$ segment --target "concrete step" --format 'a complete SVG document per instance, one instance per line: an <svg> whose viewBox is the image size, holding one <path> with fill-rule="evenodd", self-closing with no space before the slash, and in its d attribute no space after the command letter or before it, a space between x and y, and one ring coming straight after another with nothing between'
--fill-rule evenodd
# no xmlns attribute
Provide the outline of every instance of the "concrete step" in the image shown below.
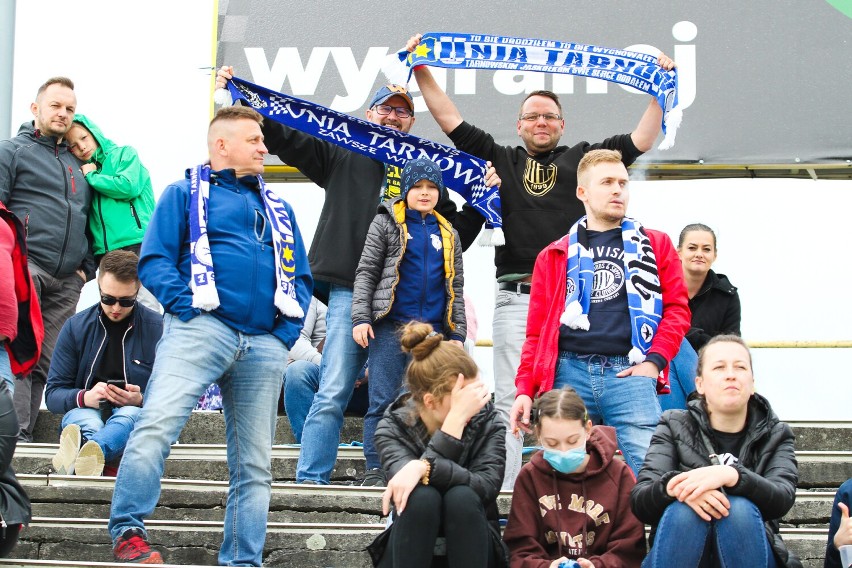
<svg viewBox="0 0 852 568"><path fill-rule="evenodd" d="M381 488L333 485L324 487L286 483L273 483L269 517L273 521L286 523L299 522L340 523L381 523ZM108 518L114 485L114 478L97 477L21 475L18 480L24 485L33 505L33 515L41 517L92 518ZM156 519L190 521L223 521L228 482L217 481L164 479L159 503L152 517ZM796 495L796 503L783 520L786 526L809 528L828 523L835 491L815 491L799 490ZM511 492L503 491L498 498L498 509L502 517L508 517L511 501Z"/></svg>
<svg viewBox="0 0 852 568"><path fill-rule="evenodd" d="M170 478L228 480L226 446L222 444L177 444L172 447L170 455L166 461L164 476ZM58 450L58 444L18 444L13 462L16 472L32 474L47 473L52 470L51 459ZM362 447L339 447L337 461L330 478L335 482L352 482L364 476L365 464ZM272 472L274 481L294 481L300 448L296 445L275 445L272 452Z"/></svg>
<svg viewBox="0 0 852 568"><path fill-rule="evenodd" d="M789 422L796 436L796 447L800 450L823 451L845 451L852 450L852 422L828 422L811 421L807 422ZM191 416L180 437L180 442L187 444L215 444L224 443L225 437L224 417L221 412L203 412L195 411ZM41 409L34 431L34 441L42 443L56 443L60 432L61 416ZM348 416L345 417L340 439L344 443L362 439L363 418ZM278 417L275 444L288 444L295 443L287 416ZM534 441L530 439L528 445L534 445Z"/></svg>
<svg viewBox="0 0 852 568"><path fill-rule="evenodd" d="M227 480L226 446L222 444L178 444L172 447L172 451L166 463L164 476L171 478ZM852 476L852 451L796 451L799 468L799 488L836 488ZM13 464L17 472L30 474L47 473L51 467L51 459L58 449L58 444L19 444L16 450ZM331 477L334 482L351 482L363 476L365 465L362 447L339 447L337 461ZM295 480L299 451L299 447L294 445L278 445L273 447L272 474L275 481Z"/></svg>
<svg viewBox="0 0 852 568"><path fill-rule="evenodd" d="M298 563L305 566L369 567L371 563L364 549L385 526L380 524L358 524L280 523L272 522L268 524L264 566L290 566ZM111 546L104 519L60 519L35 517L15 552L18 559L36 555L57 561L87 558L95 562L109 562L111 558ZM222 524L217 522L152 521L146 524L152 545L162 552L166 561L177 564L213 564L221 541ZM801 556L807 568L821 566L827 531L823 528L782 528L782 535L789 547Z"/></svg>
<svg viewBox="0 0 852 568"><path fill-rule="evenodd" d="M289 523L269 522L267 529L264 566L332 566L366 568L372 565L364 548L384 529L384 524L349 524ZM48 558L55 561L89 559L93 562L110 562L112 558L111 543L106 527L107 519L75 519L34 517L14 552L18 558ZM165 562L181 565L215 565L222 534L222 522L197 521L151 520L145 524L151 544L163 553Z"/></svg>
<svg viewBox="0 0 852 568"><path fill-rule="evenodd" d="M220 444L225 442L225 432L224 417L221 412L209 411L193 411L179 438L179 442L185 444ZM34 442L41 443L57 443L61 429L61 416L42 409L39 414L33 433ZM340 439L344 443L363 440L363 417L345 416ZM275 440L275 444L290 444L295 443L287 416L278 416Z"/></svg>

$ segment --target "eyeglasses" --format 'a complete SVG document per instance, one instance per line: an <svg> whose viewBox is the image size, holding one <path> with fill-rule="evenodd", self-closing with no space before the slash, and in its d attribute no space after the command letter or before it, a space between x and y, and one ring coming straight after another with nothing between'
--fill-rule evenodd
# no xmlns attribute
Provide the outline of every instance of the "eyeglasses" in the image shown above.
<svg viewBox="0 0 852 568"><path fill-rule="evenodd" d="M562 116L558 114L552 113L540 113L530 112L519 116L519 119L526 122L536 122L541 116L547 122L554 122L562 120Z"/></svg>
<svg viewBox="0 0 852 568"><path fill-rule="evenodd" d="M117 298L113 296L101 293L100 294L100 299L101 303L107 306L111 306L118 303L120 307L126 308L134 306L137 296L136 294L132 297Z"/></svg>
<svg viewBox="0 0 852 568"><path fill-rule="evenodd" d="M374 107L376 111L379 115L388 115L394 110L399 118L408 118L412 116L412 111L405 107L393 107L388 105L379 104Z"/></svg>

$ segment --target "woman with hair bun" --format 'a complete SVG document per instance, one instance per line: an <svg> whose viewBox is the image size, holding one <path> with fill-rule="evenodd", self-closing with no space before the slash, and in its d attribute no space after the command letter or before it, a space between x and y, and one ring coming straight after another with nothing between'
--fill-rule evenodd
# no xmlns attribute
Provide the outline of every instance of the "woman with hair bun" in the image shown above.
<svg viewBox="0 0 852 568"><path fill-rule="evenodd" d="M392 513L392 524L368 548L376 566L416 568L433 566L433 554L443 547L436 546L436 537L444 535L447 565L451 567L500 567L506 565L506 554L500 537L496 499L501 487L505 465L505 426L491 403L489 391L479 378L477 365L461 347L445 341L429 324L413 322L402 328L401 347L413 357L406 371L407 393L403 394L387 409L376 430L375 444L389 481L383 496L383 514Z"/></svg>

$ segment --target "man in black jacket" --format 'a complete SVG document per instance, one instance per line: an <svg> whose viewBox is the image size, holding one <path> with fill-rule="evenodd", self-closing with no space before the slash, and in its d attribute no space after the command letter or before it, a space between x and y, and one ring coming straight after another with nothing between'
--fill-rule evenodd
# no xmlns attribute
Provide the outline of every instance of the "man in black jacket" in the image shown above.
<svg viewBox="0 0 852 568"><path fill-rule="evenodd" d="M312 181L326 190L326 197L309 254L311 269L314 279L314 294L327 305L327 333L320 373L320 386L304 425L301 450L296 475L297 482L328 484L336 459L344 411L352 394L356 380L368 357L368 352L352 339L351 305L355 273L371 222L381 201L400 195L401 168L388 165L272 121L264 121L263 131L268 149L286 163L296 167ZM366 115L367 121L408 133L415 122L413 100L407 89L398 85L387 85L380 88L371 99ZM452 223L456 215L456 207L445 189L435 210ZM234 69L224 65L217 73L217 88L224 88ZM364 484L383 484L384 477L380 471L370 471ZM485 184L492 186L500 182L491 167Z"/></svg>
<svg viewBox="0 0 852 568"><path fill-rule="evenodd" d="M14 403L21 430L19 436L22 441L30 442L40 406L53 350L60 328L74 312L84 283L95 276L95 268L86 229L92 191L80 169L81 163L69 150L64 138L73 121L77 103L73 83L66 77L54 77L45 82L39 89L31 108L35 120L23 124L15 138L0 142L0 201L25 224L29 254L29 267L40 303L44 325L44 338L39 363L31 374L15 382Z"/></svg>
<svg viewBox="0 0 852 568"><path fill-rule="evenodd" d="M49 371L46 392L47 407L52 413L63 414L59 450L53 459L54 470L61 475L101 475L106 463L113 463L121 456L141 410L144 393L152 368L156 346L162 334L162 316L135 301L140 285L137 273L138 256L131 251L114 250L102 257L98 279L100 303L71 317L61 329Z"/></svg>

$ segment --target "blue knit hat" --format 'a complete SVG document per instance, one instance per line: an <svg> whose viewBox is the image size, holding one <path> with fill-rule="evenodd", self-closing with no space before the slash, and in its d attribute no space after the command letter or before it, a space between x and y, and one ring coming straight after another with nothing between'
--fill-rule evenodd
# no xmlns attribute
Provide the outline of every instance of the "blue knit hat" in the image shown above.
<svg viewBox="0 0 852 568"><path fill-rule="evenodd" d="M417 158L407 162L402 171L401 180L402 178L402 193L403 197L407 197L408 191L418 182L425 179L430 181L436 184L440 192L444 193L445 187L443 182L442 171L436 163L426 158Z"/></svg>

